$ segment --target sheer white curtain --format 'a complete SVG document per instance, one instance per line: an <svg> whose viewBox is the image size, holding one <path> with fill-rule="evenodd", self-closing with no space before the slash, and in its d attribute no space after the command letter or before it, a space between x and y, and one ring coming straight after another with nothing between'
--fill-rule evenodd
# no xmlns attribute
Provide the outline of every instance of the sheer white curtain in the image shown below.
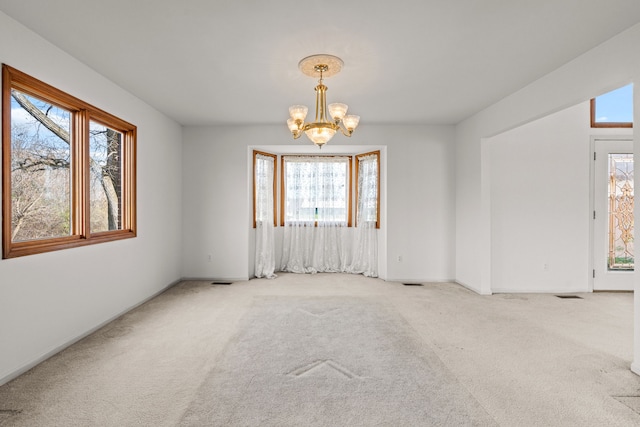
<svg viewBox="0 0 640 427"><path fill-rule="evenodd" d="M371 277L378 277L377 233L379 185L379 157L375 154L371 154L357 157L358 177L357 219L354 234L353 254L352 261L347 270L351 273L359 273Z"/></svg>
<svg viewBox="0 0 640 427"><path fill-rule="evenodd" d="M254 166L254 189L255 193L254 202L256 226L255 235L255 276L258 278L275 278L275 255L274 232L274 182L275 158L271 156L255 153Z"/></svg>
<svg viewBox="0 0 640 427"><path fill-rule="evenodd" d="M285 187L284 230L281 270L298 273L333 272L345 272L350 263L351 247L351 232L348 226L349 165L350 157L284 156Z"/></svg>

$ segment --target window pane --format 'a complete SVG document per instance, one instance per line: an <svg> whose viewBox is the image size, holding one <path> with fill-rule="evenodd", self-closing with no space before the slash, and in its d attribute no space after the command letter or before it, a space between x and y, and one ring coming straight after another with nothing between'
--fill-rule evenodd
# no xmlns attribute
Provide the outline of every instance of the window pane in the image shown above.
<svg viewBox="0 0 640 427"><path fill-rule="evenodd" d="M314 159L310 158L298 159L285 159L285 221L293 222L298 221L315 222L348 222L348 172L349 158L318 158Z"/></svg>
<svg viewBox="0 0 640 427"><path fill-rule="evenodd" d="M71 160L70 139L71 116L70 112L14 89L11 93L11 219L12 241L17 242L40 239L68 236L71 232L70 164Z"/></svg>
<svg viewBox="0 0 640 427"><path fill-rule="evenodd" d="M633 123L633 84L628 85L602 95L595 98L595 123Z"/></svg>
<svg viewBox="0 0 640 427"><path fill-rule="evenodd" d="M255 187L254 198L255 221L265 222L266 221L274 221L274 192L275 158L270 155L265 155L258 153L254 153L254 183Z"/></svg>
<svg viewBox="0 0 640 427"><path fill-rule="evenodd" d="M90 126L90 233L121 229L122 177L122 165L121 158L123 134L91 120Z"/></svg>
<svg viewBox="0 0 640 427"><path fill-rule="evenodd" d="M377 207L378 203L378 155L374 154L358 158L358 222L378 222L378 217Z"/></svg>
<svg viewBox="0 0 640 427"><path fill-rule="evenodd" d="M634 270L633 232L634 222L633 214L634 200L634 171L633 154L609 154L609 247L608 270Z"/></svg>

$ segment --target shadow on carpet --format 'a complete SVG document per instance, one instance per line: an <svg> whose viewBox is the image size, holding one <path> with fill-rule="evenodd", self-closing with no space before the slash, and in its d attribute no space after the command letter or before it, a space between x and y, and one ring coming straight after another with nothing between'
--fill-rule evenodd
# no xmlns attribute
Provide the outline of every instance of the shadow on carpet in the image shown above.
<svg viewBox="0 0 640 427"><path fill-rule="evenodd" d="M401 426L484 426L497 425L494 421L442 363L431 349L419 339L418 335L390 305L365 298L299 297L259 297L243 318L238 332L225 349L216 366L207 376L181 421L182 426L364 426L378 425Z"/></svg>

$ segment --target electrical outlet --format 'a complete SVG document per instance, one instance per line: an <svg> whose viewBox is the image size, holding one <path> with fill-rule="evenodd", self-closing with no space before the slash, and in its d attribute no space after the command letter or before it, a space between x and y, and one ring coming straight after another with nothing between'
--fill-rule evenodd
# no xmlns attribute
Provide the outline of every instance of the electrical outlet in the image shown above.
<svg viewBox="0 0 640 427"><path fill-rule="evenodd" d="M400 255L397 256L397 261L400 262L402 262L402 256Z"/></svg>

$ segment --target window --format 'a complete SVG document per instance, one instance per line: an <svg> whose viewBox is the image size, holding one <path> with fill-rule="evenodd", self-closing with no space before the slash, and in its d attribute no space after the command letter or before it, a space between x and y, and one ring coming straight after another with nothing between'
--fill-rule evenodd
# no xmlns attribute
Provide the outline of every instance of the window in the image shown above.
<svg viewBox="0 0 640 427"><path fill-rule="evenodd" d="M609 206L608 219L608 236L609 246L607 267L609 271L622 270L634 270L634 162L632 153L608 153L608 182L608 202Z"/></svg>
<svg viewBox="0 0 640 427"><path fill-rule="evenodd" d="M380 190L380 150L375 152L367 153L356 156L357 167L356 168L356 183L357 181L356 196L357 203L356 210L356 225L363 223L375 223L375 228L380 228L380 202L379 198Z"/></svg>
<svg viewBox="0 0 640 427"><path fill-rule="evenodd" d="M275 209L276 191L275 171L276 155L257 151L253 151L254 176L253 197L254 201L253 206L253 227L256 228L257 221L267 221L271 216L273 221L273 225L276 226L276 213Z"/></svg>
<svg viewBox="0 0 640 427"><path fill-rule="evenodd" d="M633 83L591 99L591 127L598 128L629 128L633 127Z"/></svg>
<svg viewBox="0 0 640 427"><path fill-rule="evenodd" d="M351 226L351 166L352 158L348 156L339 157L321 156L282 156L282 187L281 210L282 214L281 223L312 223L316 225L320 223L339 223Z"/></svg>
<svg viewBox="0 0 640 427"><path fill-rule="evenodd" d="M136 127L4 64L3 67L2 101L3 121L2 143L3 203L3 258L8 258L133 237L136 235L136 197L135 174Z"/></svg>

